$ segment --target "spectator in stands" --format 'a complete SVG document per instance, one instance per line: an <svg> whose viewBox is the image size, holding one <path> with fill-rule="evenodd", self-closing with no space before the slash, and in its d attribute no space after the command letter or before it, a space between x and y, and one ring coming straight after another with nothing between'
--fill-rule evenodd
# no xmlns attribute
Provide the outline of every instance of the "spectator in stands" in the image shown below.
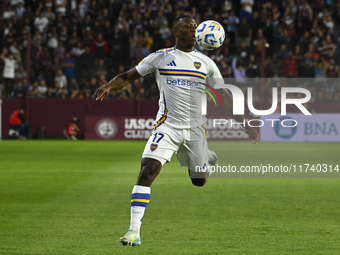
<svg viewBox="0 0 340 255"><path fill-rule="evenodd" d="M301 68L299 68L300 72L299 75L300 77L309 78L314 78L315 74L314 60L308 57L304 57L302 62L301 64Z"/></svg>
<svg viewBox="0 0 340 255"><path fill-rule="evenodd" d="M157 13L157 17L155 18L155 22L158 29L162 27L164 23L168 23L168 21L166 17L164 16L163 9L159 9Z"/></svg>
<svg viewBox="0 0 340 255"><path fill-rule="evenodd" d="M273 38L274 32L274 27L273 27L271 18L267 18L265 23L262 27L264 36L269 44L272 46L274 45L274 36ZM254 23L255 21L255 24L252 24L252 30L255 34L259 28L262 25L258 24L259 20L261 22L259 19L253 20L255 19L251 20L251 23ZM255 12L256 14L258 13L256 12Z"/></svg>
<svg viewBox="0 0 340 255"><path fill-rule="evenodd" d="M55 8L57 13L61 13L64 17L66 15L66 11L67 3L68 0L55 0Z"/></svg>
<svg viewBox="0 0 340 255"><path fill-rule="evenodd" d="M58 82L55 82L55 83L54 87L49 87L47 93L46 97L49 98L56 98L59 90L59 86Z"/></svg>
<svg viewBox="0 0 340 255"><path fill-rule="evenodd" d="M203 19L206 20L213 20L214 18L214 14L212 6L209 6L207 10L203 16Z"/></svg>
<svg viewBox="0 0 340 255"><path fill-rule="evenodd" d="M308 1L306 0L304 0L302 6L300 6L299 16L298 19L298 23L299 27L303 29L303 30L308 29L312 21L313 17L313 13L312 9L308 3Z"/></svg>
<svg viewBox="0 0 340 255"><path fill-rule="evenodd" d="M246 70L246 77L251 78L253 78L260 77L260 73L259 66L256 60L255 55L251 54L249 58L248 66Z"/></svg>
<svg viewBox="0 0 340 255"><path fill-rule="evenodd" d="M227 59L222 59L221 61L220 70L222 77L227 78L231 77L232 71L231 72L231 68L227 63Z"/></svg>
<svg viewBox="0 0 340 255"><path fill-rule="evenodd" d="M39 15L42 11L44 7L43 3L41 2L39 2L36 3L38 6L36 9L35 13L38 17Z"/></svg>
<svg viewBox="0 0 340 255"><path fill-rule="evenodd" d="M123 45L125 40L124 37L123 33L120 31L117 25L114 26L114 31L112 39L110 43L111 47L110 51L111 55L110 53L111 62L112 60L114 66L117 66L122 62L125 55L123 52Z"/></svg>
<svg viewBox="0 0 340 255"><path fill-rule="evenodd" d="M77 81L74 77L71 81L71 82L68 87L69 87L69 90L70 98L77 98L79 94L79 86Z"/></svg>
<svg viewBox="0 0 340 255"><path fill-rule="evenodd" d="M3 13L3 17L4 19L8 19L8 20L15 16L16 14L17 13L13 10L12 6L8 6L7 8Z"/></svg>
<svg viewBox="0 0 340 255"><path fill-rule="evenodd" d="M26 86L22 83L24 82L19 81L15 86L14 84L14 89L12 93L12 96L15 98L24 98L26 94Z"/></svg>
<svg viewBox="0 0 340 255"><path fill-rule="evenodd" d="M23 3L19 3L17 7L15 9L17 18L18 18L20 24L22 23L24 18L25 8L23 5Z"/></svg>
<svg viewBox="0 0 340 255"><path fill-rule="evenodd" d="M47 85L48 87L53 86L53 63L54 65L52 57L48 49L45 47L42 52L38 58L38 61L39 65L38 66L39 68L42 72L47 83Z"/></svg>
<svg viewBox="0 0 340 255"><path fill-rule="evenodd" d="M101 59L98 60L95 66L94 73L97 79L98 78L101 76L104 76L106 79L107 71L107 67L104 61L105 60L101 58Z"/></svg>
<svg viewBox="0 0 340 255"><path fill-rule="evenodd" d="M286 58L288 57L288 50L285 44L281 44L280 49L279 49L277 54L279 59L282 61Z"/></svg>
<svg viewBox="0 0 340 255"><path fill-rule="evenodd" d="M36 80L30 87L30 98L36 98L40 97L38 95L38 83Z"/></svg>
<svg viewBox="0 0 340 255"><path fill-rule="evenodd" d="M240 24L238 24L235 32L236 40L236 45L240 45L243 41L245 41L248 47L250 44L250 40L252 37L252 29L250 25L247 20L247 16L243 16Z"/></svg>
<svg viewBox="0 0 340 255"><path fill-rule="evenodd" d="M315 89L316 97L318 101L321 101L325 99L325 84L326 80L325 73L325 68L322 66L321 61L318 61L317 65L315 69L315 84L316 88Z"/></svg>
<svg viewBox="0 0 340 255"><path fill-rule="evenodd" d="M74 71L75 63L75 59L70 56L70 53L67 52L65 55L65 57L62 62L63 72L67 79L67 83L70 83L71 81L75 76Z"/></svg>
<svg viewBox="0 0 340 255"><path fill-rule="evenodd" d="M338 78L338 68L336 68L334 64L334 60L332 60L326 69L325 74L327 78L326 83L326 100L329 101L333 99L334 93L336 90L338 82L336 78Z"/></svg>
<svg viewBox="0 0 340 255"><path fill-rule="evenodd" d="M220 66L220 62L224 59L224 55L222 54L221 53L221 48L220 48L216 49L216 51L213 51L215 52L211 55L211 59L215 62L217 66Z"/></svg>
<svg viewBox="0 0 340 255"><path fill-rule="evenodd" d="M59 92L61 92L61 89L65 87L66 89L67 85L67 79L65 75L63 74L62 70L59 69L57 72L57 73L54 80L55 83L58 83Z"/></svg>
<svg viewBox="0 0 340 255"><path fill-rule="evenodd" d="M313 59L318 58L319 55L316 51L315 53L314 46L311 42L311 44L309 44L308 50L304 55L304 57L312 58Z"/></svg>
<svg viewBox="0 0 340 255"><path fill-rule="evenodd" d="M61 30L58 35L58 39L60 43L61 41L65 47L66 46L68 42L68 28L65 24L61 29Z"/></svg>
<svg viewBox="0 0 340 255"><path fill-rule="evenodd" d="M25 82L27 75L27 74L22 65L19 65L18 71L16 72L15 73L15 79L18 83L18 81Z"/></svg>
<svg viewBox="0 0 340 255"><path fill-rule="evenodd" d="M70 49L71 56L76 58L76 59L80 56L85 52L85 50L81 41L78 41L76 45L72 47L71 51Z"/></svg>
<svg viewBox="0 0 340 255"><path fill-rule="evenodd" d="M68 40L67 42L68 48L69 49L71 49L76 46L79 41L79 39L78 32L76 31L72 31L71 35Z"/></svg>
<svg viewBox="0 0 340 255"><path fill-rule="evenodd" d="M267 43L266 42L266 40L263 34L263 30L260 28L259 30L258 28L257 34L253 42L254 50L255 55L259 55L262 50L263 44Z"/></svg>
<svg viewBox="0 0 340 255"><path fill-rule="evenodd" d="M242 62L238 61L236 57L234 57L232 63L233 71L236 82L241 86L243 86L245 82L246 72Z"/></svg>
<svg viewBox="0 0 340 255"><path fill-rule="evenodd" d="M297 76L298 68L297 60L295 58L292 51L290 51L289 50L288 55L283 61L283 67L282 65L283 72L285 76L285 77L292 78Z"/></svg>
<svg viewBox="0 0 340 255"><path fill-rule="evenodd" d="M153 43L153 38L151 37L149 32L145 30L143 38L143 43L142 54L145 56L149 55L151 52L152 46L154 42Z"/></svg>
<svg viewBox="0 0 340 255"><path fill-rule="evenodd" d="M40 33L44 33L46 30L49 22L47 18L45 17L43 12L40 12L39 16L35 18L34 23L34 24L36 28Z"/></svg>
<svg viewBox="0 0 340 255"><path fill-rule="evenodd" d="M167 41L172 34L172 33L168 25L167 21L165 21L162 25L160 29L159 30L159 34L160 32L163 41L163 45L166 44ZM158 46L157 48L159 48Z"/></svg>
<svg viewBox="0 0 340 255"><path fill-rule="evenodd" d="M240 45L238 49L239 55L241 60L246 61L248 60L251 52L250 46L249 48L244 40Z"/></svg>
<svg viewBox="0 0 340 255"><path fill-rule="evenodd" d="M48 50L49 48L50 53L52 56L56 56L56 53L59 46L58 38L57 34L57 30L55 26L51 28L53 29L52 30L48 35L47 44Z"/></svg>
<svg viewBox="0 0 340 255"><path fill-rule="evenodd" d="M49 24L54 24L56 18L56 14L52 11L52 6L48 6L50 7L47 7L45 13L44 11L43 16L47 18L49 22Z"/></svg>
<svg viewBox="0 0 340 255"><path fill-rule="evenodd" d="M241 11L239 12L239 16L241 19L246 18L248 21L251 17L251 13L249 13L249 7L247 11L247 5L243 4L242 7Z"/></svg>
<svg viewBox="0 0 340 255"><path fill-rule="evenodd" d="M89 2L87 1L85 2L84 0L80 0L80 3L78 5L79 15L81 19L85 19L84 18L88 10L89 6L88 7Z"/></svg>
<svg viewBox="0 0 340 255"><path fill-rule="evenodd" d="M283 37L281 39L281 43L285 45L286 45L287 50L293 50L294 42L294 37L293 39L289 33L289 30L287 29L285 29L283 33Z"/></svg>
<svg viewBox="0 0 340 255"><path fill-rule="evenodd" d="M301 47L302 51L306 52L308 50L309 44L313 43L312 42L310 34L310 31L308 30L307 29L304 33L299 39L297 43Z"/></svg>
<svg viewBox="0 0 340 255"><path fill-rule="evenodd" d="M12 53L7 51L7 50L8 49L4 48L2 53L0 56L0 58L4 61L3 76L3 82L5 90L5 93L7 97L10 97L12 91L15 83L15 69L16 61ZM18 56L20 59L20 54Z"/></svg>
<svg viewBox="0 0 340 255"><path fill-rule="evenodd" d="M98 81L98 86L101 86L107 83L109 81L106 80L106 76L104 75L100 75Z"/></svg>
<svg viewBox="0 0 340 255"><path fill-rule="evenodd" d="M98 59L103 58L101 59L106 59L107 54L109 49L107 41L104 39L102 33L98 33L97 38L93 40L92 45L92 51L94 52L96 59Z"/></svg>
<svg viewBox="0 0 340 255"><path fill-rule="evenodd" d="M129 38L130 47L129 48L129 53L130 59L137 59L138 55L138 51L139 35L136 28L134 28L132 33L131 34Z"/></svg>
<svg viewBox="0 0 340 255"><path fill-rule="evenodd" d="M92 98L94 92L99 86L98 79L94 78L93 77L90 81L88 89L90 90L90 94Z"/></svg>
<svg viewBox="0 0 340 255"><path fill-rule="evenodd" d="M227 18L223 20L224 25L226 26L227 38L230 38L230 44L233 45L235 44L235 35L236 27L239 23L239 19L238 16L235 15L235 11L232 9L230 12L230 14Z"/></svg>
<svg viewBox="0 0 340 255"><path fill-rule="evenodd" d="M77 64L78 62L81 72L81 77L82 77L87 80L89 80L92 78L93 72L93 61L95 57L89 46L87 46L85 47L85 51L77 60Z"/></svg>
<svg viewBox="0 0 340 255"><path fill-rule="evenodd" d="M46 96L48 89L46 85L46 84L45 80L41 79L43 80L40 80L40 82L37 88L37 94L38 98L46 98Z"/></svg>
<svg viewBox="0 0 340 255"><path fill-rule="evenodd" d="M58 63L62 62L64 58L66 50L65 46L63 42L63 41L58 40L58 46L56 50L56 59Z"/></svg>
<svg viewBox="0 0 340 255"><path fill-rule="evenodd" d="M68 97L69 92L68 94L68 89L65 87L63 87L60 92L59 97L59 98L64 99L68 98L69 96Z"/></svg>

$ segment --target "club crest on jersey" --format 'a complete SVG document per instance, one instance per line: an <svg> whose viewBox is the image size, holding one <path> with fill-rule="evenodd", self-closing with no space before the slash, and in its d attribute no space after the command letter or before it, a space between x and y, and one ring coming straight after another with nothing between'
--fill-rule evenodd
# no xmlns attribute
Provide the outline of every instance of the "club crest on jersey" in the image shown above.
<svg viewBox="0 0 340 255"><path fill-rule="evenodd" d="M153 144L150 145L150 150L153 152L154 151L158 148L158 144L153 143Z"/></svg>
<svg viewBox="0 0 340 255"><path fill-rule="evenodd" d="M201 63L200 62L196 62L195 60L194 65L197 70L200 69L201 65Z"/></svg>

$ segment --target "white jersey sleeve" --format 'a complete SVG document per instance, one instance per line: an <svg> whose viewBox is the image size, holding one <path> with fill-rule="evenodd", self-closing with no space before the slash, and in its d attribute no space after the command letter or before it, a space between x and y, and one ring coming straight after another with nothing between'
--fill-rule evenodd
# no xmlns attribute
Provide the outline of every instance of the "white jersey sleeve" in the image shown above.
<svg viewBox="0 0 340 255"><path fill-rule="evenodd" d="M162 59L163 54L156 52L149 55L139 62L139 63L136 67L136 69L141 76L145 76L146 75L155 72L156 69L158 68L161 57Z"/></svg>
<svg viewBox="0 0 340 255"><path fill-rule="evenodd" d="M215 85L223 83L223 78L217 66L213 60L209 59L209 71L207 74L206 81L211 87L215 88Z"/></svg>

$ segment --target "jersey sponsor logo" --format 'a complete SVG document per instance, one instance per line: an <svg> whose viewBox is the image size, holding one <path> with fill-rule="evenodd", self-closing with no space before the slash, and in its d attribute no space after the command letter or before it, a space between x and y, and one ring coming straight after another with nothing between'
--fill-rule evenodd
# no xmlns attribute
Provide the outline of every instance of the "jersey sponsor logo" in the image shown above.
<svg viewBox="0 0 340 255"><path fill-rule="evenodd" d="M154 151L158 148L158 144L152 143L150 146L150 150L153 152Z"/></svg>
<svg viewBox="0 0 340 255"><path fill-rule="evenodd" d="M201 65L201 63L200 62L196 62L195 60L194 65L197 70L200 69Z"/></svg>
<svg viewBox="0 0 340 255"><path fill-rule="evenodd" d="M177 79L173 79L167 78L167 84L169 85L182 86L195 87L199 87L203 84L200 82L187 80Z"/></svg>
<svg viewBox="0 0 340 255"><path fill-rule="evenodd" d="M175 62L176 61L173 61L168 64L166 65L169 66L177 66Z"/></svg>

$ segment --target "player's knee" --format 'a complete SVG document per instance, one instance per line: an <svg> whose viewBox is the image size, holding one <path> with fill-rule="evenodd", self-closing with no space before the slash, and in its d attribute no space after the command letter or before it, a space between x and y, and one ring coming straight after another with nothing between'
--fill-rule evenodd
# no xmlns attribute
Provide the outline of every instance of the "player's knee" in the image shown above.
<svg viewBox="0 0 340 255"><path fill-rule="evenodd" d="M162 166L160 162L156 160L147 158L145 160L143 157L142 161L141 170L137 181L137 185L150 186L156 177L159 173Z"/></svg>
<svg viewBox="0 0 340 255"><path fill-rule="evenodd" d="M150 159L146 158L148 159L143 159L142 162L141 169L141 173L145 175L146 176L152 176L159 173L160 169L162 166L160 162L156 160Z"/></svg>
<svg viewBox="0 0 340 255"><path fill-rule="evenodd" d="M207 179L205 178L192 178L191 181L192 179L192 184L195 186L201 187L205 185L207 181Z"/></svg>

